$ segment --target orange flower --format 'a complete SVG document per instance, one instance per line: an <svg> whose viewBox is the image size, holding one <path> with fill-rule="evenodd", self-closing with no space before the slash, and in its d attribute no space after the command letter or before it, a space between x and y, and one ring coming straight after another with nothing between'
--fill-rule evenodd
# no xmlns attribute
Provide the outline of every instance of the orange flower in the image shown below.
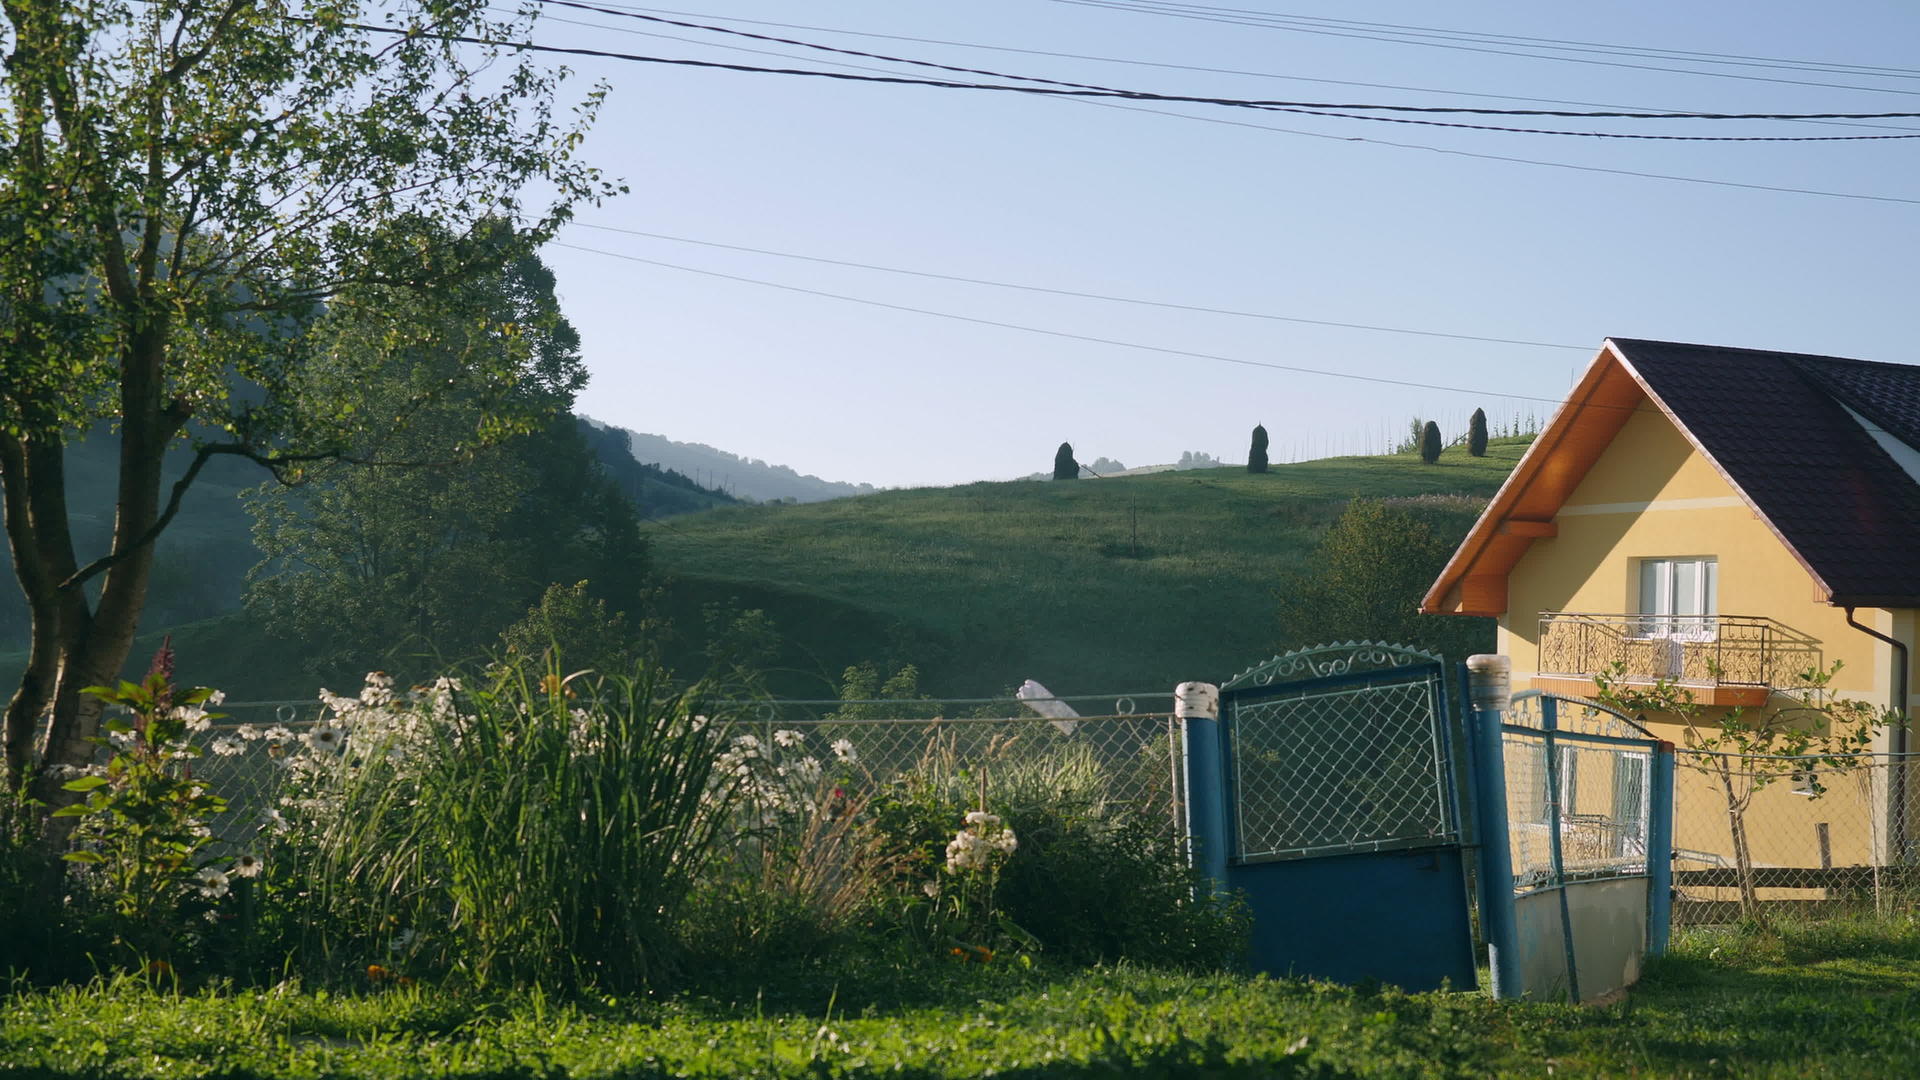
<svg viewBox="0 0 1920 1080"><path fill-rule="evenodd" d="M389 970L377 964L372 964L367 967L366 972L368 978L372 981L379 982L387 979L391 974Z"/></svg>

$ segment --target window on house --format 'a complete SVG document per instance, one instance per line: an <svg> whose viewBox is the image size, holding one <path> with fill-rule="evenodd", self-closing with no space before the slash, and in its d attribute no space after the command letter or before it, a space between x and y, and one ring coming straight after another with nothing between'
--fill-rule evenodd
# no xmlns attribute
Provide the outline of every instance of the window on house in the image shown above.
<svg viewBox="0 0 1920 1080"><path fill-rule="evenodd" d="M1677 640L1712 640L1717 634L1717 559L1706 557L1639 559L1638 605L1637 636L1667 638Z"/></svg>

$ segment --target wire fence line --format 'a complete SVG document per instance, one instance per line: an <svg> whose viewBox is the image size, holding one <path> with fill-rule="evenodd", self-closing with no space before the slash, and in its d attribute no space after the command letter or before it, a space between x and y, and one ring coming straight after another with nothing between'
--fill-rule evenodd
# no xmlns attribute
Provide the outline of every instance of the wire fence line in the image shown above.
<svg viewBox="0 0 1920 1080"><path fill-rule="evenodd" d="M900 784L914 778L966 776L985 784L989 794L1065 792L1094 803L1104 815L1133 814L1164 825L1169 837L1185 837L1185 808L1180 725L1170 711L1136 711L1138 704L1171 706L1169 694L1046 699L1128 709L1093 715L1037 716L1017 699L981 699L963 702L879 700L865 701L765 701L734 703L729 746L747 740L802 774L832 764L853 766L864 782L879 786ZM203 754L193 762L194 773L231 804L217 832L245 830L278 803L287 762L310 739L338 738L342 754L355 753L351 729L336 731L319 709L286 702L238 702L220 707L225 716L195 738ZM941 716L952 704L1001 715Z"/></svg>
<svg viewBox="0 0 1920 1080"><path fill-rule="evenodd" d="M1796 758L1681 749L1676 751L1673 868L1675 925L1727 922L1742 917L1744 894L1767 909L1818 915L1845 910L1912 910L1920 902L1920 755L1865 754ZM987 776L1008 785L1057 783L1068 774L1112 811L1145 814L1182 839L1186 828L1182 733L1167 693L1053 698L1094 714L1045 718L1019 699L731 702L735 730L770 746L785 744L795 760L851 757L874 784L894 784L931 769ZM1644 752L1580 741L1579 733L1612 734L1605 721L1563 702L1555 756L1550 762L1539 734L1511 731L1505 736L1511 845L1517 887L1535 888L1552 866L1549 801L1558 807L1562 871L1569 879L1643 873L1649 856L1645 829L1648 782ZM327 720L317 701L226 702L222 719L196 737L203 754L190 767L232 805L215 830L239 836L277 803L286 759ZM1313 742L1311 716L1288 716L1296 745L1265 744L1254 766L1281 787L1247 785L1279 830L1319 836L1346 818L1329 819L1321 803L1336 793L1397 821L1408 814L1394 799L1417 768L1389 756L1343 751L1380 782L1361 785L1326 774L1328 748ZM1428 808L1421 831L1446 831L1445 809ZM1287 840L1281 847L1314 848L1314 843Z"/></svg>
<svg viewBox="0 0 1920 1080"><path fill-rule="evenodd" d="M1795 758L1768 755L1751 757L1685 749L1676 751L1674 843L1675 924L1725 923L1743 916L1743 892L1764 910L1820 915L1846 910L1903 911L1920 902L1920 874L1914 866L1916 829L1920 819L1920 755L1867 754Z"/></svg>

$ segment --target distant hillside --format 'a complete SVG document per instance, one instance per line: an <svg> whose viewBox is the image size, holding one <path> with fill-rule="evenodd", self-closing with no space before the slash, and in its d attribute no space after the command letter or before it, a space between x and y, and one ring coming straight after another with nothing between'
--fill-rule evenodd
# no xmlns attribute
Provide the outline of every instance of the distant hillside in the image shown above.
<svg viewBox="0 0 1920 1080"><path fill-rule="evenodd" d="M1017 481L895 491L807 506L741 506L685 517L654 537L654 557L676 625L691 626L715 602L767 610L788 642L777 684L785 694L828 694L844 666L864 660L915 662L923 670L923 689L947 696L990 696L1033 677L1057 692L1168 691L1182 680L1221 681L1269 655L1279 640L1313 636L1313 628L1279 626L1274 591L1355 496L1399 499L1442 531L1460 536L1523 453L1526 439L1496 440L1483 460L1453 447L1432 467L1409 455L1333 459L1275 466L1266 475L1214 468L1067 482Z"/></svg>
<svg viewBox="0 0 1920 1080"><path fill-rule="evenodd" d="M645 518L654 519L732 504L740 501L728 494L702 485L680 472L654 464L644 464L635 458L631 449L632 433L622 428L607 426L582 418L580 428L596 458L625 495L635 503Z"/></svg>
<svg viewBox="0 0 1920 1080"><path fill-rule="evenodd" d="M806 505L732 505L680 516L651 534L654 564L662 577L661 610L672 628L662 647L678 669L697 672L712 617L728 608L766 610L785 641L772 673L773 688L786 696L831 696L842 669L858 661L912 662L923 668L923 689L946 696L995 696L1033 677L1059 693L1166 692L1183 679L1221 681L1270 655L1279 641L1313 636L1313 627L1280 627L1274 591L1355 496L1397 499L1442 529L1461 533L1524 452L1526 439L1500 439L1482 460L1450 447L1432 467L1412 455L1333 459L1275 466L1265 475L1224 467L1066 482L1019 481L885 492ZM162 608L182 615L150 620L131 664L144 664L163 626L173 625L198 679L226 687L237 698L311 696L312 682L282 644L264 639L241 612L181 627L179 622L227 610L252 555L234 493L259 477L243 473L203 490L213 503L190 529L171 534L171 572L181 579ZM0 677L17 672L23 658L0 644ZM337 690L358 673L339 673Z"/></svg>
<svg viewBox="0 0 1920 1080"><path fill-rule="evenodd" d="M790 467L742 457L704 444L675 442L662 436L640 433L583 417L594 427L628 435L632 454L638 462L677 472L703 485L741 499L763 502L785 500L806 503L874 492L873 485L829 481L799 473Z"/></svg>

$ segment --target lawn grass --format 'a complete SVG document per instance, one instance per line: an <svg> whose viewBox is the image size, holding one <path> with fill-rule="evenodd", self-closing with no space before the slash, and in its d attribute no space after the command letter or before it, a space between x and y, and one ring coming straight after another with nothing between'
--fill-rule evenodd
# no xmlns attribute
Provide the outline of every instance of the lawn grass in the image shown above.
<svg viewBox="0 0 1920 1080"><path fill-rule="evenodd" d="M923 686L942 694L991 697L1034 677L1059 694L1170 690L1180 680L1222 681L1268 656L1286 631L1276 622L1274 590L1353 497L1428 498L1468 519L1502 482L1526 448L1526 439L1501 439L1480 459L1453 447L1431 466L1412 455L1342 458L1275 466L1265 475L1224 468L1063 482L1021 481L893 491L798 506L742 506L682 517L653 533L655 566L671 579L666 592L675 623L687 624L702 605L717 600L766 609L796 646L782 662L792 676L783 690L797 696L831 695L841 666L860 659L913 658L923 669Z"/></svg>
<svg viewBox="0 0 1920 1080"><path fill-rule="evenodd" d="M1070 973L954 966L931 974L843 973L703 998L562 1004L535 994L475 1001L433 988L342 994L282 989L174 995L136 979L49 991L17 991L0 1004L0 1077L162 1076L285 1077L1018 1076L1570 1077L1906 1077L1920 1060L1920 922L1898 919L1688 933L1627 999L1604 1007L1492 1002L1480 994L1420 994L1222 975L1198 976L1125 968Z"/></svg>

